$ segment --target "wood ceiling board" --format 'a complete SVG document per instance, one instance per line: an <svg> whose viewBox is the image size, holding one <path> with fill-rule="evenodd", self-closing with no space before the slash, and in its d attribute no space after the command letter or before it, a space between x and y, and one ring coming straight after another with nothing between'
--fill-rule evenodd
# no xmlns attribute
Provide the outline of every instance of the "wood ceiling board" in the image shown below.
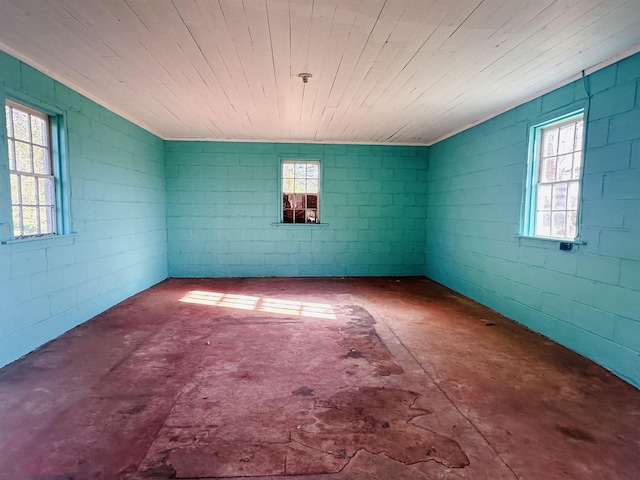
<svg viewBox="0 0 640 480"><path fill-rule="evenodd" d="M240 105L239 111L241 116L245 116L249 136L255 130L254 125L268 125L271 117L270 112L273 108L272 103L265 97L265 85L273 84L272 66L265 57L266 51L262 51L260 46L265 44L268 40L268 29L259 27L266 22L266 10L261 11L251 8L245 8L244 3L225 3L222 9L227 25L226 35L230 41L227 51L227 55L235 55L235 61L228 63L230 69L229 74L236 78L240 75L244 81L237 85L239 98L232 99L236 105ZM254 12L258 18L252 32L247 16L247 12ZM265 132L265 136L269 136L269 132Z"/></svg>
<svg viewBox="0 0 640 480"><path fill-rule="evenodd" d="M6 51L128 119L165 138L356 142L402 142L427 144L527 98L534 93L549 89L622 52L633 53L639 49L640 4L638 0L411 0L98 0L90 2L83 0L7 0L0 4L0 43ZM297 74L308 70L314 77L304 87Z"/></svg>

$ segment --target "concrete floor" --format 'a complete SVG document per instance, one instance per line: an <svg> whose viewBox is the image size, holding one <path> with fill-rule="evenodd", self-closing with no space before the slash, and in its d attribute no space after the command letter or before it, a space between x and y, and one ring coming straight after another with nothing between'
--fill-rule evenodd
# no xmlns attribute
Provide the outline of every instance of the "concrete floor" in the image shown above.
<svg viewBox="0 0 640 480"><path fill-rule="evenodd" d="M424 278L278 279L170 279L125 301L0 371L0 478L10 480L224 478L233 477L378 480L451 479L497 480L504 479L640 479L640 392L597 365Z"/></svg>

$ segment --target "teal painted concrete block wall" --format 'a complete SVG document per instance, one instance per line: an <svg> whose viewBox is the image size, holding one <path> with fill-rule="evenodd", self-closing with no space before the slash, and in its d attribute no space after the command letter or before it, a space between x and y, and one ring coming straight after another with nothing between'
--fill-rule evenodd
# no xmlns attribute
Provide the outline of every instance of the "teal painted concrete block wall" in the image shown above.
<svg viewBox="0 0 640 480"><path fill-rule="evenodd" d="M426 275L506 315L594 360L635 385L640 387L640 55L635 55L539 98L433 146L430 152L426 254ZM589 242L569 252L559 251L559 243L518 237L527 157L527 136L529 128L538 122L588 105L586 90L592 95L588 117L579 239Z"/></svg>
<svg viewBox="0 0 640 480"><path fill-rule="evenodd" d="M29 240L20 240L0 245L0 366L12 361L120 301L167 277L164 142L13 58L0 52L0 102L8 98L63 112L66 124L70 197L70 229L75 234ZM6 132L3 112L0 123L0 241L11 240L10 203Z"/></svg>
<svg viewBox="0 0 640 480"><path fill-rule="evenodd" d="M203 142L166 142L168 247L169 275L179 277L424 275L427 148L378 146ZM278 225L280 214L279 178L281 160L317 160L321 162L321 225Z"/></svg>

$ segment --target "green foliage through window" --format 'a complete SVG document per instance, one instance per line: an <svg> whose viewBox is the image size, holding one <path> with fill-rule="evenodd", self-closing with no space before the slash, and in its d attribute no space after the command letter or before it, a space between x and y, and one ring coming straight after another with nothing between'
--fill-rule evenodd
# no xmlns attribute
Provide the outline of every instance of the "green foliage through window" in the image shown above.
<svg viewBox="0 0 640 480"><path fill-rule="evenodd" d="M583 159L583 141L584 125L583 114L581 113L535 127L532 131L532 151L529 164L529 179L527 203L527 211L525 215L525 234L538 237L566 240L574 240L578 234L578 215L580 200L580 187Z"/></svg>
<svg viewBox="0 0 640 480"><path fill-rule="evenodd" d="M56 234L56 205L55 180L52 163L51 148L51 129L49 117L45 114L14 102L7 101L5 106L11 195L11 202L14 237L19 238L52 234Z"/></svg>

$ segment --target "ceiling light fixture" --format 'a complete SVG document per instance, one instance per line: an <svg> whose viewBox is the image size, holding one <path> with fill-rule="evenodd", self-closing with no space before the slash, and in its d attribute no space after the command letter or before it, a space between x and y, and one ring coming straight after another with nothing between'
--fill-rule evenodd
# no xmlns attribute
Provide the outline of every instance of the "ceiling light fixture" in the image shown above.
<svg viewBox="0 0 640 480"><path fill-rule="evenodd" d="M301 77L304 84L308 83L309 80L312 76L312 74L308 73L301 73L297 76Z"/></svg>

